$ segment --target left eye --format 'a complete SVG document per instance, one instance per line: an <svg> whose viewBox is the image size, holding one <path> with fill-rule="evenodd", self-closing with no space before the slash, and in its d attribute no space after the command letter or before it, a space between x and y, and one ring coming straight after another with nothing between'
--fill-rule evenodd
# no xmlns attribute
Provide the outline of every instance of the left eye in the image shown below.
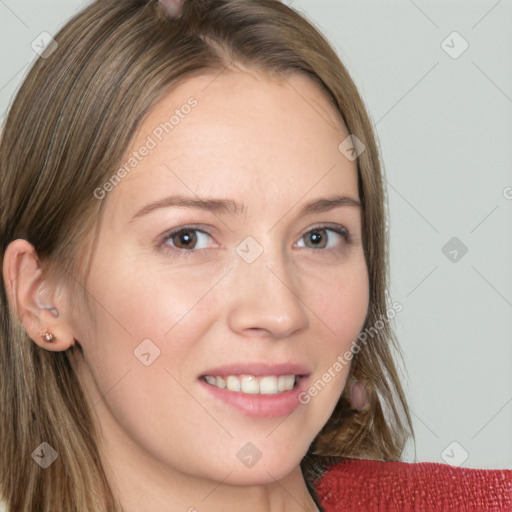
<svg viewBox="0 0 512 512"><path fill-rule="evenodd" d="M340 237L346 240L347 238L346 231L329 228L323 228L322 227L311 230L301 237L301 240L305 239L310 241L312 245L299 245L299 247L305 247L315 249L327 249L334 248Z"/></svg>
<svg viewBox="0 0 512 512"><path fill-rule="evenodd" d="M208 240L209 234L206 233L197 229L184 228L168 235L165 241L172 241L172 247L185 250L200 249L206 248ZM204 247L195 247L198 244L204 243Z"/></svg>

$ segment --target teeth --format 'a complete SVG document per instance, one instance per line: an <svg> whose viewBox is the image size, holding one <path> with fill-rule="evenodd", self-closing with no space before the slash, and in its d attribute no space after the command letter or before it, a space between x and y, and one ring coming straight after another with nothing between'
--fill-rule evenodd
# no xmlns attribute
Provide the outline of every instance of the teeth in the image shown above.
<svg viewBox="0 0 512 512"><path fill-rule="evenodd" d="M250 375L242 375L238 376L230 375L225 377L219 376L204 376L206 382L222 389L226 388L231 391L235 391L250 394L276 394L294 389L296 379L295 375L267 376L261 377L257 377Z"/></svg>
<svg viewBox="0 0 512 512"><path fill-rule="evenodd" d="M241 385L240 380L238 377L232 376L228 376L226 380L226 385L228 390L233 391L240 391L241 389Z"/></svg>
<svg viewBox="0 0 512 512"><path fill-rule="evenodd" d="M259 385L259 392L262 394L275 394L279 392L278 383L278 377L272 376L268 376L261 378Z"/></svg>
<svg viewBox="0 0 512 512"><path fill-rule="evenodd" d="M240 378L241 387L241 391L245 393L252 394L260 394L260 385L258 381L254 376L245 375Z"/></svg>
<svg viewBox="0 0 512 512"><path fill-rule="evenodd" d="M291 376L279 376L278 383L277 382L278 391L281 392L293 389L295 382L289 378Z"/></svg>

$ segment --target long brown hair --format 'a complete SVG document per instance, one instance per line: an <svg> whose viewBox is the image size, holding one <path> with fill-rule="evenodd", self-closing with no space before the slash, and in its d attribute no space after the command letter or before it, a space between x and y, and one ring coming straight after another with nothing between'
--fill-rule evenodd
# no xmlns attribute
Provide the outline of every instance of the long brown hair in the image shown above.
<svg viewBox="0 0 512 512"><path fill-rule="evenodd" d="M87 266L87 244L101 214L102 202L93 195L118 167L143 117L173 86L189 77L232 67L233 63L285 76L300 72L318 83L341 116L350 134L354 134L367 148L357 159L359 190L362 206L363 244L369 274L370 303L363 331L367 335L354 351L349 378L364 381L370 393L370 406L362 412L350 408L347 385L329 421L313 442L301 465L308 486L312 485L327 463L352 457L399 461L408 437L414 434L406 400L395 366L393 350L400 354L388 315L388 236L385 222L387 210L377 143L365 106L349 74L327 41L305 18L277 0L186 0L182 17L171 21L157 15L155 0L97 0L77 15L55 36L58 46L52 53L37 60L20 89L6 119L0 144L0 256L2 264L6 247L13 239L24 238L33 245L45 271L65 280L86 295L83 284ZM32 342L7 300L6 283L0 285L0 365L4 369L0 382L0 489L10 511L121 511L102 466L97 441L98 430L75 371L76 358L82 357L80 344L60 352L47 351ZM58 452L58 459L44 471L31 457L35 448L45 441Z"/></svg>

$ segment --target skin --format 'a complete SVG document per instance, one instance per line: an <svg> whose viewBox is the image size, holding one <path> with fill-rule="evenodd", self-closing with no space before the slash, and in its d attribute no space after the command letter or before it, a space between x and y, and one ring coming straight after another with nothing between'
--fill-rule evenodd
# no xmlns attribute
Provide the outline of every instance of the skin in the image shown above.
<svg viewBox="0 0 512 512"><path fill-rule="evenodd" d="M346 351L361 330L368 310L369 285L361 238L361 212L358 206L341 206L325 212L299 215L299 208L311 200L340 194L359 200L356 163L345 158L337 148L349 133L318 85L299 75L288 76L285 81L246 69L192 78L178 86L154 106L140 126L127 155L141 146L154 129L193 95L199 103L104 199L104 210L86 284L96 325L71 309L72 300L60 284L46 281L30 243L19 239L11 243L6 253L3 276L10 285L10 295L32 339L47 350L64 350L79 341L85 354L78 374L101 429L101 448L109 476L127 512L210 511L316 511L298 465L313 439L327 421L345 385L349 369L347 364L316 396L284 418L251 418L206 394L197 380L210 367L241 361L297 361L309 365L312 384ZM235 200L245 206L244 213L214 212L182 207L161 208L131 220L143 206L173 194ZM353 239L350 244L332 230L321 232L321 248L316 248L308 231L327 222L348 229ZM235 249L249 235L263 247L263 253L252 263L245 262ZM170 229L191 225L207 233L183 248L179 235L165 239ZM133 352L147 337L160 349L160 356L146 367ZM262 453L262 458L249 469L235 455L249 441ZM53 344L44 343L36 332L47 327L57 338ZM41 297L59 311L57 318L41 305ZM185 258L173 250L190 253Z"/></svg>

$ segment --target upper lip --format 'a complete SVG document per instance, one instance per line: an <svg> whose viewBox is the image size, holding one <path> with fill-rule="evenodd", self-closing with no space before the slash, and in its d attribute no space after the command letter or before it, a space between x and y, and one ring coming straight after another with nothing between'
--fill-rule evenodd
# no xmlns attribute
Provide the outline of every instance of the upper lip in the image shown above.
<svg viewBox="0 0 512 512"><path fill-rule="evenodd" d="M279 363L257 362L242 362L240 363L234 363L212 368L202 373L200 377L209 376L236 375L269 376L273 375L277 376L284 375L309 376L311 372L307 366L296 363Z"/></svg>

